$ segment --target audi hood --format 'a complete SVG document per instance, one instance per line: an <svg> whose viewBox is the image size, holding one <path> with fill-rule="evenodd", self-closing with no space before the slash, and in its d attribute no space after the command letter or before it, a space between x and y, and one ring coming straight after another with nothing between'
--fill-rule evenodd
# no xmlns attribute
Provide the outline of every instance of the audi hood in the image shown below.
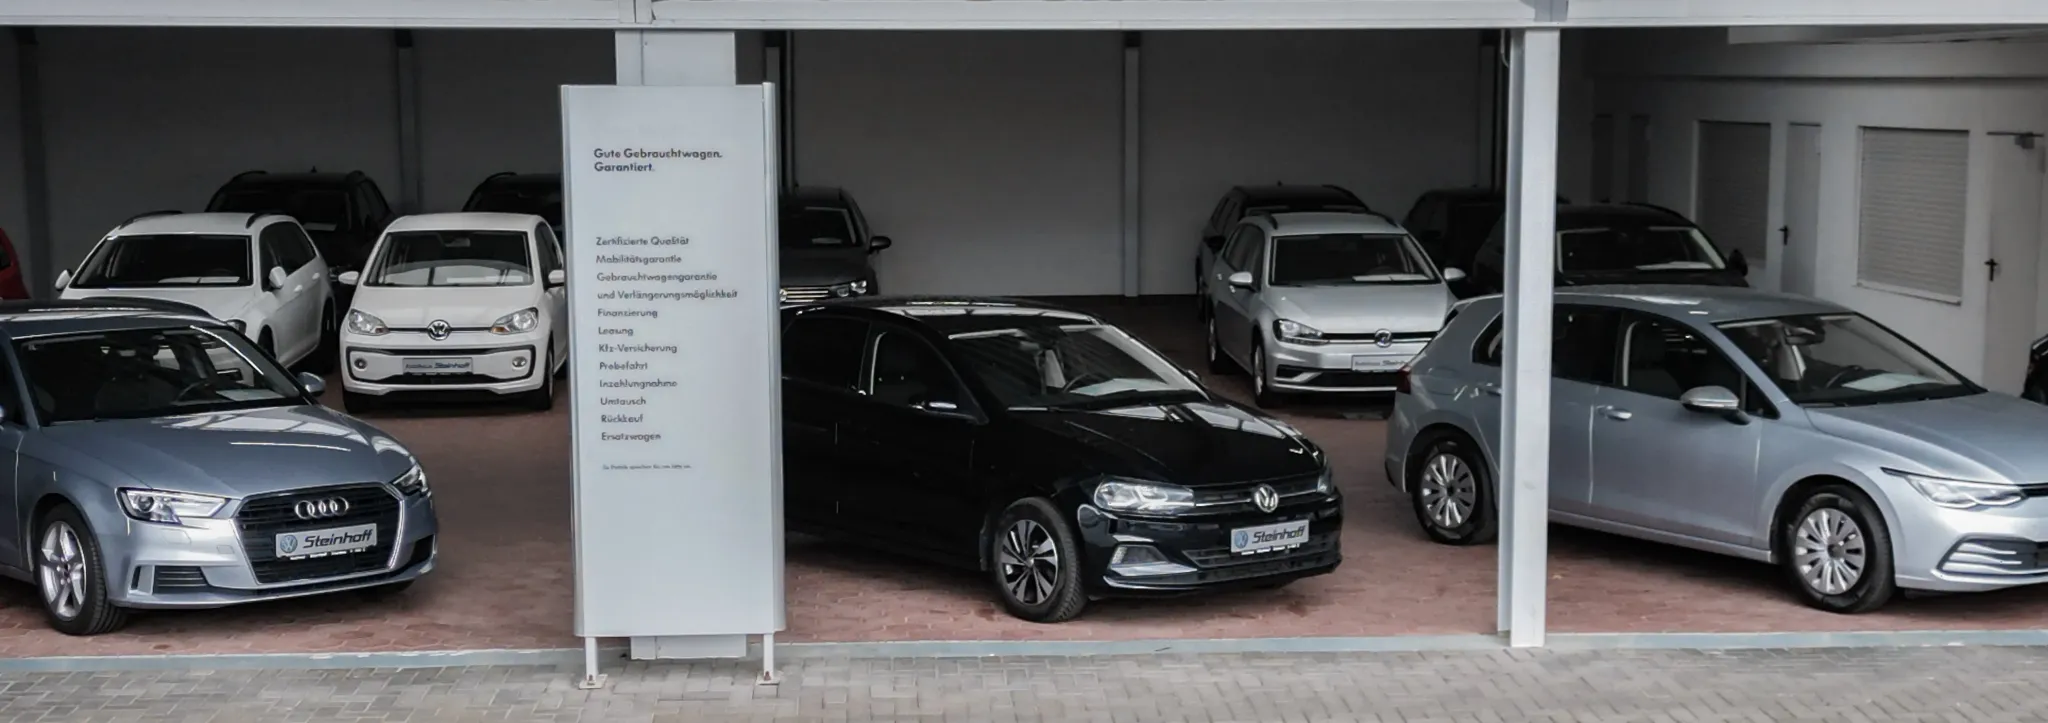
<svg viewBox="0 0 2048 723"><path fill-rule="evenodd" d="M142 419L77 422L49 426L34 438L56 448L25 451L47 455L65 468L83 471L105 483L237 498L306 487L396 479L410 469L415 459L405 447L373 427L316 404Z"/></svg>

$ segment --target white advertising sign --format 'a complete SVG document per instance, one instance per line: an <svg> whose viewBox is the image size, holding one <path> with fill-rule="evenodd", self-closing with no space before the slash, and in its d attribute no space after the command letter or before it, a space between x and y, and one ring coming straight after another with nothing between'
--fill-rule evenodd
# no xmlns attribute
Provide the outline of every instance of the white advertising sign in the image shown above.
<svg viewBox="0 0 2048 723"><path fill-rule="evenodd" d="M577 635L587 638L766 634L784 628L778 328L774 234L777 187L772 96L766 86L659 87L565 86L562 95L571 309Z"/></svg>

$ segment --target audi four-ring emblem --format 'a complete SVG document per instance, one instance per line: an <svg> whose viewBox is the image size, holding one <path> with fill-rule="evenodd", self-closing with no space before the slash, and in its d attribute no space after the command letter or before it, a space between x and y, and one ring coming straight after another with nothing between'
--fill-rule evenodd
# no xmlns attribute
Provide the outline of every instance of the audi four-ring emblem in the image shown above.
<svg viewBox="0 0 2048 723"><path fill-rule="evenodd" d="M293 508L297 517L303 520L310 520L337 517L346 513L350 507L349 503L346 499L338 498L328 498L319 500L303 500L296 503Z"/></svg>
<svg viewBox="0 0 2048 723"><path fill-rule="evenodd" d="M1260 485L1252 491L1252 502L1262 512L1273 512L1279 505L1279 494L1269 485Z"/></svg>

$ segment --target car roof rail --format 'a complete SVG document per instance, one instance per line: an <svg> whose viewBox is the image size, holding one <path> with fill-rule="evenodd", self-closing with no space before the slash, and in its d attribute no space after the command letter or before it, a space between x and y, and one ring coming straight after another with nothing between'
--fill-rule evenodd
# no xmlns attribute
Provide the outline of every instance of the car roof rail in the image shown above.
<svg viewBox="0 0 2048 723"><path fill-rule="evenodd" d="M483 182L486 183L502 178L513 177L519 175L513 171L501 171L486 177Z"/></svg>
<svg viewBox="0 0 2048 723"><path fill-rule="evenodd" d="M146 212L132 216L117 224L115 228L118 229L129 225L137 221L147 218L162 216L183 214L183 211L175 209L166 209Z"/></svg>
<svg viewBox="0 0 2048 723"><path fill-rule="evenodd" d="M238 181L251 176L267 174L267 171L262 169L252 169L237 174L231 178L231 181Z"/></svg>
<svg viewBox="0 0 2048 723"><path fill-rule="evenodd" d="M1674 210L1664 206L1652 203L1639 201L1630 201L1622 203L1624 205L1649 209L1663 212L1681 218L1685 218L1684 214L1681 214Z"/></svg>

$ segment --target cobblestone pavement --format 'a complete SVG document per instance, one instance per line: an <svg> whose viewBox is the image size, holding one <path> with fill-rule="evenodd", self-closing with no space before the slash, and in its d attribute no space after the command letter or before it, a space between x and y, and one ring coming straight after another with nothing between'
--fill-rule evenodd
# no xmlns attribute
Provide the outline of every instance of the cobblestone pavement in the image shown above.
<svg viewBox="0 0 2048 723"><path fill-rule="evenodd" d="M588 692L574 688L575 670L549 667L487 667L393 670L250 671L37 674L0 677L0 721L164 721L168 723L364 721L895 721L1009 723L1022 721L1248 723L1331 721L1852 721L2040 721L2048 718L2048 648L1949 648L1726 651L1515 651L1426 653L787 661L780 687L755 687L746 663L615 665L607 690Z"/></svg>

